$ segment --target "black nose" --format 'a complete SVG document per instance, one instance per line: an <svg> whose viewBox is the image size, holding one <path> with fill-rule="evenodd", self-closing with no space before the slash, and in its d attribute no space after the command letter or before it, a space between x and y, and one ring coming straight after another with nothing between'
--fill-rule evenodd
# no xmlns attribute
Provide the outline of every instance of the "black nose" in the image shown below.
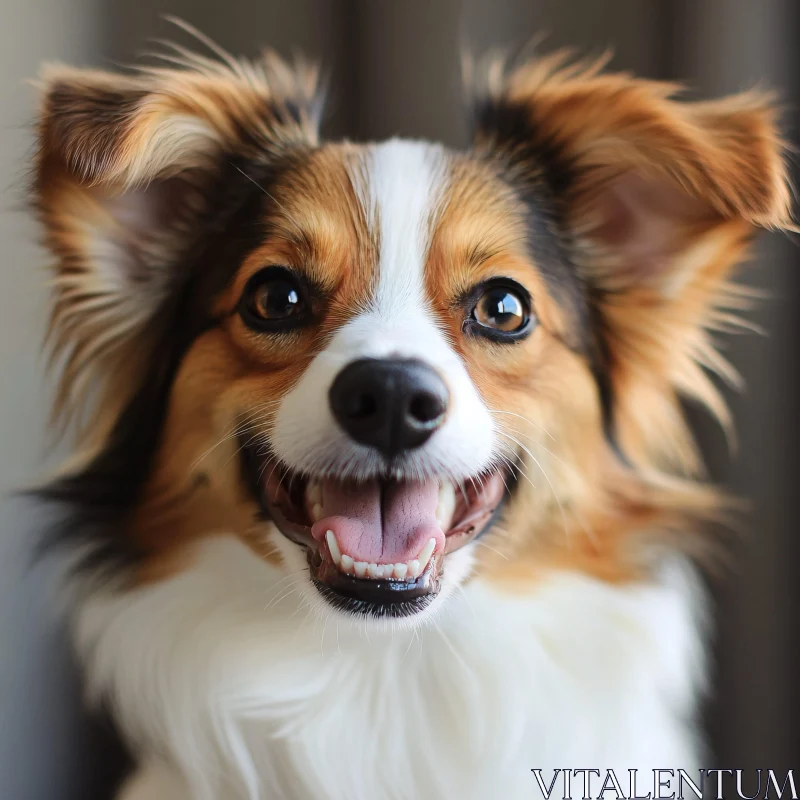
<svg viewBox="0 0 800 800"><path fill-rule="evenodd" d="M351 363L340 372L330 389L329 398L332 411L339 424L355 441L374 448L387 456L394 456L403 451L421 446L444 421L449 399L449 393L446 386L435 370L418 360L363 359Z"/></svg>

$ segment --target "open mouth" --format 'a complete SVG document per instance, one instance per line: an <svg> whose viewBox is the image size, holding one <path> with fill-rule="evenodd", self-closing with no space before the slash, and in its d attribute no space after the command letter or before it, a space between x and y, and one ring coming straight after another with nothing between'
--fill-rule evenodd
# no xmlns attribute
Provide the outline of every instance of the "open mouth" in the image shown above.
<svg viewBox="0 0 800 800"><path fill-rule="evenodd" d="M265 460L253 447L245 448L245 465L263 509L287 538L305 547L312 579L319 590L331 603L346 610L380 616L407 616L425 608L439 592L445 556L468 543L488 528L503 499L510 477L498 469L479 475L459 486L444 480L417 481L380 478L357 482L304 476L281 467L263 469Z"/></svg>

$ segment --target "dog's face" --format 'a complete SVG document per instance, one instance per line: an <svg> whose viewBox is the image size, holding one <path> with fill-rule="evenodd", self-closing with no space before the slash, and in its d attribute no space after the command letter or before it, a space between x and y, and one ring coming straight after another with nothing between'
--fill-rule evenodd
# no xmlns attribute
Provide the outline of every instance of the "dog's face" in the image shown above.
<svg viewBox="0 0 800 800"><path fill-rule="evenodd" d="M691 393L719 413L722 406L701 368L719 364L705 329L721 321L729 271L754 227L787 224L787 189L771 112L758 97L695 106L677 104L662 86L549 61L522 67L486 92L476 107L476 147L461 154L428 143L320 144L316 139L314 74L269 57L262 63L221 65L190 56L183 69L156 70L125 78L59 69L46 77L36 195L59 268L52 326L57 355L65 359L58 408L65 417L80 415L90 394L92 411L84 421L84 453L48 493L72 506L68 525L103 557L120 557L137 580L158 580L190 564L193 544L209 535L237 535L261 557L292 573L304 573L306 597L344 612L408 620L437 605L477 569L505 583L530 580L550 563L566 563L617 578L633 568L644 541L714 503L703 491L666 473L694 469L693 449L679 412L677 392Z"/></svg>

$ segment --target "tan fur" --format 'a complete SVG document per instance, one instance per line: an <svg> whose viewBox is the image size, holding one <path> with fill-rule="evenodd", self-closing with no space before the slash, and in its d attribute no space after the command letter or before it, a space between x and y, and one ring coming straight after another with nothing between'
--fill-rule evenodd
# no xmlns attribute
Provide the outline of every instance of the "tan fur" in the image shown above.
<svg viewBox="0 0 800 800"><path fill-rule="evenodd" d="M489 92L525 106L539 135L579 165L579 178L572 190L577 197L590 196L604 184L631 170L655 176L708 204L721 218L740 218L758 227L781 228L789 224L790 195L783 157L785 146L776 129L776 112L770 96L753 92L711 102L682 104L674 99L679 86L636 78L624 73L612 74L600 72L606 61L569 63L569 52L561 51L521 66L505 75L495 69L493 78L488 81ZM480 144L492 146L485 138Z"/></svg>
<svg viewBox="0 0 800 800"><path fill-rule="evenodd" d="M206 167L216 151L241 149L245 130L252 154L264 147L280 147L298 141L316 143L318 121L305 111L307 104L313 104L318 90L317 68L299 61L292 68L272 51L266 51L261 59L251 62L231 58L224 63L186 52L174 59L182 69L171 67L142 68L132 75L123 76L56 65L47 66L40 76L45 102L41 112L44 151L57 155L77 177L127 188L138 186L151 179L198 167ZM121 107L117 116L107 120L88 102L107 93L119 98ZM301 115L298 121L288 109L287 103L295 104Z"/></svg>
<svg viewBox="0 0 800 800"><path fill-rule="evenodd" d="M679 406L680 395L700 399L727 427L729 416L705 369L735 378L711 342L710 331L725 326L740 300L729 278L755 228L789 228L789 196L781 142L768 98L751 94L714 103L679 104L673 86L600 73L601 64L569 66L560 54L504 73L490 70L489 95L522 108L536 142L500 141L489 129L479 132L476 155L453 156L446 199L433 224L425 279L433 308L503 433L506 459L522 463L518 487L501 525L484 540L478 568L505 586L529 586L545 569L568 566L617 582L636 575L650 550L664 539L696 552L698 524L719 514L720 496L694 479L700 463ZM76 416L97 380L104 421L85 440L96 453L152 355L149 323L166 285L154 281L152 306L131 306L124 292L104 284L91 255L90 238L120 226L108 203L157 181L179 176L190 201L219 152L232 148L246 155L317 141L313 120L288 113L295 97L310 101L315 89L314 71L290 69L271 55L253 65L224 57L224 64L181 52L181 69L151 69L123 78L63 69L46 73L37 192L49 246L59 259L51 334L56 355L65 361L56 412ZM180 568L198 537L232 530L265 558L273 558L237 458L241 436L269 433L278 403L334 331L367 302L374 281L379 243L372 240L347 169L361 157L362 148L347 144L317 148L292 175L272 189L271 236L247 257L214 305L222 323L193 342L175 379L156 463L129 532L150 556L139 578L151 581ZM579 320L555 298L526 244L525 208L502 178L501 164L523 174L529 145L546 147L571 175L558 201L573 257L588 289L609 350L607 368L613 392L613 444L603 429L601 400L588 356L579 346ZM269 263L291 266L323 289L315 327L271 337L248 330L234 311L247 279ZM529 289L538 326L526 341L507 347L462 335L463 311L457 298L491 276L511 277ZM120 114L98 121L84 114L93 97L110 92L119 98ZM155 242L149 269L164 268L173 250L170 239ZM177 228L192 227L192 202Z"/></svg>
<svg viewBox="0 0 800 800"><path fill-rule="evenodd" d="M651 457L694 471L700 467L674 391L700 399L728 428L730 421L721 398L702 367L735 381L735 373L714 348L709 333L729 311L732 299L727 274L743 256L743 249L755 226L777 229L792 227L789 210L790 195L783 157L785 147L775 125L775 111L768 96L751 93L707 103L680 103L675 100L676 86L599 72L603 62L570 65L564 52L523 66L504 77L495 70L489 91L527 109L532 128L546 145L555 149L575 176L566 199L566 218L575 236L577 255L588 279L598 287L601 310L611 338L612 369L622 407L617 417L621 438L630 456L643 464ZM636 223L635 213L652 215L652 235L639 242L626 228ZM481 136L478 146L492 148L491 138ZM643 205L644 212L619 207Z"/></svg>
<svg viewBox="0 0 800 800"><path fill-rule="evenodd" d="M563 496L558 512L544 513L529 487L504 526L511 541L524 526L539 533L508 563L493 565L500 579L532 575L548 564L569 565L607 577L629 575L643 547L662 536L679 534L679 544L693 551L701 547L695 535L699 523L720 513L722 498L711 489L679 476L696 474L701 466L678 399L685 395L701 401L729 429L729 413L706 371L715 372L735 384L737 375L715 348L710 332L729 326L743 297L728 280L756 227L791 228L788 181L773 107L768 96L751 93L710 103L678 103L674 86L599 72L603 63L569 65L561 52L506 74L496 66L490 67L486 86L491 97L524 107L534 135L573 173L565 203L565 219L575 238L575 253L586 280L597 288L595 297L609 343L609 367L615 401L614 424L620 448L638 469L626 469L596 434L597 422L575 413L571 399L583 392L558 369L563 386L557 394L561 420L575 434L577 449L568 463L586 465L583 470L568 469L535 453L550 465L553 497ZM494 142L490 131L479 134L478 148L513 155L514 144ZM529 394L514 408L522 417L541 412L541 402ZM557 421L552 431L562 453L563 430ZM557 541L531 551L531 541L553 538ZM635 225L644 225L650 235L637 239Z"/></svg>
<svg viewBox="0 0 800 800"><path fill-rule="evenodd" d="M148 339L155 332L147 326L165 294L169 278L166 270L178 239L192 225L204 203L202 192L218 152L259 154L264 148L281 149L297 142L316 143L316 121L307 111L316 105L317 71L300 61L293 69L269 50L259 61L247 62L227 57L223 63L178 49L173 59L179 68L148 68L126 76L54 65L46 66L40 78L43 101L40 113L40 151L37 162L36 203L46 231L46 244L58 260L48 338L60 378L53 416L62 429L71 423L80 423L82 414L92 414L92 426L79 426L82 450L74 464L87 463L100 446L108 428L98 434L94 417L100 411L111 423L131 396L124 387L136 386L149 353ZM162 181L179 174L183 184L182 212L158 240L140 243L109 210L117 198L148 189L154 180ZM152 290L144 303L93 265L93 241L113 236L141 247ZM290 100L301 116L296 120L286 107Z"/></svg>
<svg viewBox="0 0 800 800"><path fill-rule="evenodd" d="M184 554L196 539L222 532L235 533L265 559L279 558L267 541L267 527L258 520L258 509L248 489L242 486L238 454L243 440L270 433L279 400L295 383L331 333L367 302L377 255L347 175L346 163L356 155L350 146L332 146L314 155L302 170L284 184L272 188L276 212L263 222L275 233L265 245L251 253L216 306L225 324L198 340L187 355L174 383L160 458L146 491L146 497L132 526L132 533L150 555L140 578L145 581L181 568ZM273 338L250 331L233 311L245 284L258 270L273 263L290 266L324 287L332 299L323 309L319 327Z"/></svg>
<svg viewBox="0 0 800 800"><path fill-rule="evenodd" d="M446 200L441 211L436 217L426 267L426 278L430 295L442 312L449 312L447 318L455 323L451 325L454 345L458 348L465 347L461 331L462 314L454 313L454 301L476 285L494 276L503 276L518 280L523 285L528 286L535 299L537 319L555 336L571 342L577 320L568 318L566 309L559 307L547 290L546 285L527 252L525 210L517 197L499 178L494 166L463 157L453 159Z"/></svg>

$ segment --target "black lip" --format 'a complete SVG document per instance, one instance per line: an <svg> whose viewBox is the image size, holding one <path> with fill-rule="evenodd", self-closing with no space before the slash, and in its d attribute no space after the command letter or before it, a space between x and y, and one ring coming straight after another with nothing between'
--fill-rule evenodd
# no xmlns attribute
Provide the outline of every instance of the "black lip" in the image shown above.
<svg viewBox="0 0 800 800"><path fill-rule="evenodd" d="M334 565L324 560L316 548L307 548L307 555L313 583L323 596L337 608L376 617L404 617L423 610L441 590L442 565L434 559L422 575L412 581L378 580L357 578L340 572Z"/></svg>
<svg viewBox="0 0 800 800"><path fill-rule="evenodd" d="M298 526L283 518L280 509L270 507L262 483L263 464L269 459L270 449L262 442L258 444L243 441L241 448L244 477L257 503L263 519L272 521L286 538L305 548L312 582L323 597L335 607L353 614L382 618L401 618L411 616L427 608L440 591L444 557L440 553L419 577L412 581L362 579L342 573L331 563L323 558L315 540L297 530ZM491 529L501 514L507 500L517 485L517 470L513 467L506 476L506 488L500 501L478 531L467 529L466 534L477 540Z"/></svg>
<svg viewBox="0 0 800 800"><path fill-rule="evenodd" d="M379 619L400 619L414 616L429 607L435 598L435 594L428 594L407 600L388 602L384 599L373 601L349 596L315 580L314 585L320 593L333 607L354 615L367 616Z"/></svg>

